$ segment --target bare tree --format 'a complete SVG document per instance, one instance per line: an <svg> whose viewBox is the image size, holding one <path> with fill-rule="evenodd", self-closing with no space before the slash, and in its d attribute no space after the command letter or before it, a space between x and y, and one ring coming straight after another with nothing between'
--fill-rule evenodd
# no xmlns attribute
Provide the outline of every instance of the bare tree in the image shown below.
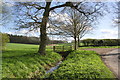
<svg viewBox="0 0 120 80"><path fill-rule="evenodd" d="M115 1L117 2L112 2L110 6L112 7L109 7L110 14L111 13L115 15L112 15L113 19L112 17L113 23L113 25L111 26L118 27L120 23L120 1Z"/></svg>
<svg viewBox="0 0 120 80"><path fill-rule="evenodd" d="M91 20L88 19L90 19L88 15L87 17L81 13L80 14L77 10L73 9L68 9L70 10L67 9L66 11L67 15L62 14L62 15L59 14L55 17L59 16L60 17L56 18L57 19L53 21L50 23L54 25L51 26L53 26L52 29L53 29L58 32L55 34L57 34L69 37L73 37L74 39L75 44L74 45L74 50L78 49L77 48L77 38L79 42L79 39L83 37L86 33L92 29L91 23L92 24ZM59 20L62 18L66 18L63 20ZM53 33L55 33L54 31Z"/></svg>
<svg viewBox="0 0 120 80"><path fill-rule="evenodd" d="M85 15L85 16L95 14L93 13L97 14L101 8L102 3L94 3L93 2L94 6L92 4L88 5L87 1L86 3L84 2L75 2L77 3L69 2L64 2L58 3L53 6L53 5L51 7L52 2L53 3L52 0L50 2L44 1L46 2L22 2L16 3L16 9L17 11L15 12L18 17L17 16L17 21L19 21L20 27L18 28L25 28L30 29L32 30L38 28L36 29L40 29L40 44L38 52L39 53L43 55L45 55L46 44L47 36L47 23L49 20L49 16L50 12L56 10L54 9L60 8L64 10L67 6L68 7L78 10L76 11L80 11L78 12ZM31 26L25 26L23 25L28 25L28 24ZM36 24L39 26L34 26L34 24ZM93 7L96 6L98 7ZM23 26L20 25L22 24Z"/></svg>
<svg viewBox="0 0 120 80"><path fill-rule="evenodd" d="M115 18L114 21L116 24L120 24L120 2L115 2L117 3L113 6L115 10L115 14L116 12L117 14Z"/></svg>

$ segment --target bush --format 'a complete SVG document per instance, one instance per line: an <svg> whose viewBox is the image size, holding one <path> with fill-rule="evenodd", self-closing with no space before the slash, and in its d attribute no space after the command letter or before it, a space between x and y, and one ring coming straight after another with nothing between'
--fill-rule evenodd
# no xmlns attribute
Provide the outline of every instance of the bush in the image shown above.
<svg viewBox="0 0 120 80"><path fill-rule="evenodd" d="M85 39L81 41L84 45L84 46L88 46L96 44L95 43L95 39Z"/></svg>
<svg viewBox="0 0 120 80"><path fill-rule="evenodd" d="M99 56L100 55L98 55L93 51L75 51L71 53L70 53L64 62L61 64L60 65L59 69L58 69L50 75L50 79L53 80L80 80L80 78L89 78L85 80L93 79L91 80L98 78L115 78L111 71L107 68L101 60Z"/></svg>
<svg viewBox="0 0 120 80"><path fill-rule="evenodd" d="M85 46L116 46L120 45L120 39L85 39L81 41L84 45Z"/></svg>
<svg viewBox="0 0 120 80"><path fill-rule="evenodd" d="M2 45L1 45L3 48L6 44L7 43L9 42L9 36L7 35L8 34L0 33L0 37L1 41L0 41Z"/></svg>

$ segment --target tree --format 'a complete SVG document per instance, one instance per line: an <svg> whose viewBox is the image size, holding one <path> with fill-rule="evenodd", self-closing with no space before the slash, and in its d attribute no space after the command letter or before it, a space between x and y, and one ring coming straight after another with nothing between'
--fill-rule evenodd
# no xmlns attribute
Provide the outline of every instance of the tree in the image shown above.
<svg viewBox="0 0 120 80"><path fill-rule="evenodd" d="M67 10L67 13L68 15L65 20L61 21L58 20L60 19L55 20L53 24L57 26L57 28L56 27L54 27L59 30L59 33L63 33L61 34L69 37L73 37L74 39L74 44L75 42L74 46L74 50L78 49L77 48L77 37L78 39L80 35L81 39L89 29L90 27L91 29L91 26L89 22L87 17L84 15L80 13L76 10L73 9L69 10L71 9ZM62 18L61 15L60 18ZM56 25L60 25L58 26Z"/></svg>
<svg viewBox="0 0 120 80"><path fill-rule="evenodd" d="M81 41L84 45L85 46L91 46L89 45L94 44L95 39L85 39Z"/></svg>
<svg viewBox="0 0 120 80"><path fill-rule="evenodd" d="M2 46L4 48L7 42L8 44L9 40L9 36L7 34L3 33L0 32L0 38L1 42L0 40L1 43L0 48Z"/></svg>
<svg viewBox="0 0 120 80"><path fill-rule="evenodd" d="M60 14L56 15L57 18L58 17L59 18L54 19L55 16L54 16L50 18L52 18L51 21L52 19L51 23L52 22L51 24L53 24L52 26L54 27L52 27L56 32L60 32L55 34L57 34L69 37L73 37L74 39L74 44L75 42L74 46L74 50L76 50L79 45L79 40L86 34L91 30L92 30L93 26L92 25L95 20L98 20L95 18L101 15L99 15L100 13L99 11L97 15L95 14L94 16L92 15L93 16L89 15L85 15L74 9L69 9L69 8L64 12L68 15L62 14L62 15ZM77 38L78 40L78 45L77 44ZM64 19L60 20L62 19L60 18L66 18Z"/></svg>
<svg viewBox="0 0 120 80"><path fill-rule="evenodd" d="M45 55L46 44L47 36L47 23L49 19L49 16L50 12L51 12L58 8L64 8L63 10L67 7L69 7L75 9L79 11L79 13L86 15L91 15L98 12L101 7L101 5L100 7L101 3L94 3L94 6L98 6L97 7L93 7L93 5L90 5L89 7L87 1L86 3L84 2L75 2L77 3L70 2L58 3L53 6L51 6L52 2L52 0L49 2L45 1L45 2L19 2L15 4L17 4L16 7L17 12L14 12L18 14L16 15L20 17L17 17L18 22L23 25L28 25L28 24L31 26L21 26L18 28L27 28L32 30L37 28L38 29L39 27L40 31L40 43L41 41L38 52L39 53L43 55ZM37 24L37 26L32 26L36 24ZM83 7L86 6L88 7Z"/></svg>
<svg viewBox="0 0 120 80"><path fill-rule="evenodd" d="M115 26L118 26L120 23L120 15L119 17L120 11L120 2L115 2L115 4L113 6L114 11L112 10L113 13L115 13L115 17L114 17L113 21L115 24ZM117 14L117 15L116 16L116 14Z"/></svg>

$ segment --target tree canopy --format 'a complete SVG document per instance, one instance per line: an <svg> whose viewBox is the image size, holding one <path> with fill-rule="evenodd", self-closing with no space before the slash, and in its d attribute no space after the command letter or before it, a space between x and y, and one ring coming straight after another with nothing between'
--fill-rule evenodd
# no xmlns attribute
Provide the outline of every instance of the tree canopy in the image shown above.
<svg viewBox="0 0 120 80"><path fill-rule="evenodd" d="M99 18L97 17L91 17L94 16L103 15L103 12L104 8L103 10L104 3L100 2L83 2L85 1L79 2L54 2L51 0L50 2L44 1L46 2L16 2L14 6L14 15L16 15L16 19L17 25L18 27L15 28L19 29L23 29L24 28L30 30L28 31L37 30L40 32L40 42L43 42L39 44L41 45L40 46L38 52L38 53L43 54L45 54L46 45L47 35L48 34L47 32L48 26L49 28L48 22L53 20L50 19L51 14L53 14L53 12L57 14L64 12L67 8L74 9L78 11L79 13L83 15L90 20L94 20L94 18Z"/></svg>

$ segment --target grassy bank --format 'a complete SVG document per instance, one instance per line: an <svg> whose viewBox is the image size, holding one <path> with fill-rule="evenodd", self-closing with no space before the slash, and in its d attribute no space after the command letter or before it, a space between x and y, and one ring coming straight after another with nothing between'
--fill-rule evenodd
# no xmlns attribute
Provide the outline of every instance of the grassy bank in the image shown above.
<svg viewBox="0 0 120 80"><path fill-rule="evenodd" d="M53 52L48 48L47 49L47 55L45 56L40 56L40 55L36 53L38 49L38 45L23 44L19 44L9 43L8 45L7 43L6 49L3 51L2 56L3 57L2 62L2 77L5 78L31 78L40 77L44 76L46 70L50 69L50 68L56 64L56 62L60 61L62 57L57 53ZM49 45L48 47L50 47Z"/></svg>
<svg viewBox="0 0 120 80"><path fill-rule="evenodd" d="M68 79L73 80L79 80L81 78L88 78L94 80L92 79L101 78L114 78L114 76L112 72L107 68L101 60L99 55L97 54L95 53L97 52L91 51L75 51L71 53L70 53L64 62L60 65L59 69L58 69L51 74L50 74L49 78L52 80L70 80Z"/></svg>

